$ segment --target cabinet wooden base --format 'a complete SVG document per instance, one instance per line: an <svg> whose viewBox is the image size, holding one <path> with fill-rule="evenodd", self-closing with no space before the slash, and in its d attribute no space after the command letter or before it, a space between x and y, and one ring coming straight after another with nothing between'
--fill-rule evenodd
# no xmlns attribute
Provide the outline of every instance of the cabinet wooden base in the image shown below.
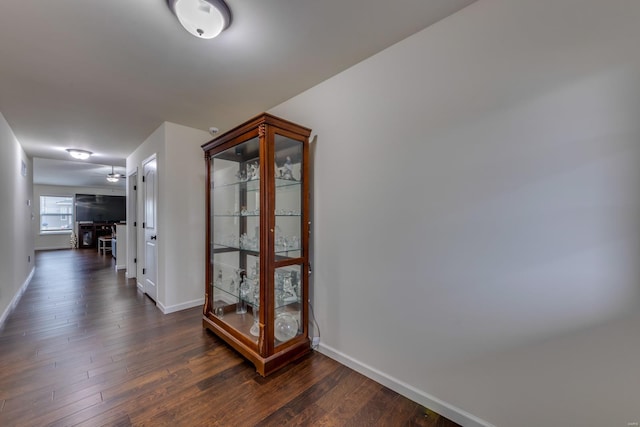
<svg viewBox="0 0 640 427"><path fill-rule="evenodd" d="M263 357L244 343L240 341L233 335L229 333L206 316L203 316L203 327L211 331L225 341L255 366L257 372L264 377L283 367L290 362L299 358L310 352L311 348L310 340L306 337L301 338L299 341L268 357Z"/></svg>

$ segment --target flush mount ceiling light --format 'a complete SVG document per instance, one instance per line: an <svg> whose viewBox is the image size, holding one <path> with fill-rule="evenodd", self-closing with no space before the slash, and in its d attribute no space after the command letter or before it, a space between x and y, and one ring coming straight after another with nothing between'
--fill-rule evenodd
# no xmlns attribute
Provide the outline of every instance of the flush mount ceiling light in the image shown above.
<svg viewBox="0 0 640 427"><path fill-rule="evenodd" d="M231 11L223 0L167 0L167 4L171 10L177 17L182 26L190 33L198 38L209 39L214 38L229 26L231 22Z"/></svg>
<svg viewBox="0 0 640 427"><path fill-rule="evenodd" d="M81 160L85 160L89 158L93 153L89 151L85 150L77 149L66 149L66 150L73 158Z"/></svg>
<svg viewBox="0 0 640 427"><path fill-rule="evenodd" d="M121 177L122 179L123 175L122 174L116 173L114 172L114 168L112 165L112 171L109 175L108 173L106 178L108 182L112 182L113 183L118 182Z"/></svg>

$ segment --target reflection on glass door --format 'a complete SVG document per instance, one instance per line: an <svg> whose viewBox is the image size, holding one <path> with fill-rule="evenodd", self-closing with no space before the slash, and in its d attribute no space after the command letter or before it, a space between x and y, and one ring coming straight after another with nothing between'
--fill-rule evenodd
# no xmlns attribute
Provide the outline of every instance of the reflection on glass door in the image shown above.
<svg viewBox="0 0 640 427"><path fill-rule="evenodd" d="M257 325L257 316L259 312L260 200L259 141L257 137L214 156L211 162L211 222L212 262L210 266L211 288L214 315L242 333L250 340L257 343L259 336Z"/></svg>

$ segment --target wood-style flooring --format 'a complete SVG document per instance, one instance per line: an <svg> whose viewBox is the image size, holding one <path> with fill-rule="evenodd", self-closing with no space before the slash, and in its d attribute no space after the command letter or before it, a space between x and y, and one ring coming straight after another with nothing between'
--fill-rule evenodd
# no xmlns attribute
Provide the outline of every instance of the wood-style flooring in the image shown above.
<svg viewBox="0 0 640 427"><path fill-rule="evenodd" d="M457 425L315 351L265 379L257 374L252 366L214 335L202 328L200 307L165 315L146 297L137 290L135 280L126 280L122 271L115 272L113 259L90 250L39 251L36 256L36 272L28 288L0 331L0 426L273 426L286 425L321 426L428 426L451 427Z"/></svg>

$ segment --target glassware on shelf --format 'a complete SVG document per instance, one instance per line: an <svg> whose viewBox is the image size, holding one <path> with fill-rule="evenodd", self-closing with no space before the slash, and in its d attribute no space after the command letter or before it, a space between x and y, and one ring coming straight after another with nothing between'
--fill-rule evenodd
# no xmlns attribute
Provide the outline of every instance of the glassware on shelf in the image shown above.
<svg viewBox="0 0 640 427"><path fill-rule="evenodd" d="M297 299L300 295L300 283L298 279L298 272L296 271L291 271L290 275L291 277L291 284L293 291Z"/></svg>
<svg viewBox="0 0 640 427"><path fill-rule="evenodd" d="M294 180L293 175L293 165L290 156L287 156L286 159L283 169L282 177L283 179Z"/></svg>
<svg viewBox="0 0 640 427"><path fill-rule="evenodd" d="M260 212L260 210L259 208L254 210L248 210L245 208L243 208L240 212L240 216L259 216Z"/></svg>
<svg viewBox="0 0 640 427"><path fill-rule="evenodd" d="M241 170L240 168L236 174L236 178L241 182L245 182L248 179L246 170L243 167Z"/></svg>
<svg viewBox="0 0 640 427"><path fill-rule="evenodd" d="M259 250L259 238L257 235L252 238L251 238L246 234L248 233L243 233L240 237L239 245L240 249L251 250L255 251Z"/></svg>
<svg viewBox="0 0 640 427"><path fill-rule="evenodd" d="M259 261L256 261L251 271L250 279L254 281L258 281L259 279ZM258 289L259 291L259 286Z"/></svg>
<svg viewBox="0 0 640 427"><path fill-rule="evenodd" d="M294 209L286 210L288 209L276 209L275 212L276 216L300 216L300 210Z"/></svg>
<svg viewBox="0 0 640 427"><path fill-rule="evenodd" d="M256 279L253 286L254 292L253 298L254 302L254 306L258 306L260 301L259 302L260 294L259 279Z"/></svg>
<svg viewBox="0 0 640 427"><path fill-rule="evenodd" d="M297 236L284 236L279 226L276 226L276 230L275 247L276 252L285 252L299 250L300 248L300 238Z"/></svg>
<svg viewBox="0 0 640 427"><path fill-rule="evenodd" d="M236 288L236 279L234 278L232 278L229 285L229 291L232 293L234 293Z"/></svg>
<svg viewBox="0 0 640 427"><path fill-rule="evenodd" d="M240 283L238 287L238 302L236 306L236 314L245 314L247 311L247 305L246 301L248 297L251 287L249 282L246 278L246 274L244 270L240 269L236 271L239 278Z"/></svg>
<svg viewBox="0 0 640 427"><path fill-rule="evenodd" d="M290 246L291 250L298 250L300 247L300 240L298 236L292 236L290 239Z"/></svg>
<svg viewBox="0 0 640 427"><path fill-rule="evenodd" d="M280 307L284 305L284 292L283 288L284 282L284 274L280 271L276 271L275 276L275 282L274 286L275 292L275 299L276 307Z"/></svg>
<svg viewBox="0 0 640 427"><path fill-rule="evenodd" d="M296 302L298 298L296 289L293 287L292 282L291 274L284 276L283 285L283 300L285 303Z"/></svg>
<svg viewBox="0 0 640 427"><path fill-rule="evenodd" d="M281 179L290 180L295 181L296 180L293 176L293 164L290 156L287 156L284 165L279 168L276 161L276 165L275 171L276 169L275 177Z"/></svg>
<svg viewBox="0 0 640 427"><path fill-rule="evenodd" d="M259 306L256 304L254 304L253 309L253 323L250 329L250 334L257 337L260 335L259 320Z"/></svg>
<svg viewBox="0 0 640 427"><path fill-rule="evenodd" d="M216 307L214 311L215 316L219 318L223 318L224 316L224 308L221 304L221 306Z"/></svg>
<svg viewBox="0 0 640 427"><path fill-rule="evenodd" d="M259 164L257 161L252 163L249 167L249 172L247 175L249 180L255 180L259 179Z"/></svg>
<svg viewBox="0 0 640 427"><path fill-rule="evenodd" d="M274 333L275 337L278 341L283 342L290 340L296 336L298 332L298 322L296 318L293 314L286 312L282 312L277 315L274 323Z"/></svg>
<svg viewBox="0 0 640 427"><path fill-rule="evenodd" d="M251 325L251 329L249 329L249 333L255 337L260 337L260 289L255 282L253 289L253 325Z"/></svg>
<svg viewBox="0 0 640 427"><path fill-rule="evenodd" d="M220 288L223 286L223 280L222 271L221 267L218 271L217 276L214 282L214 286L216 286Z"/></svg>

